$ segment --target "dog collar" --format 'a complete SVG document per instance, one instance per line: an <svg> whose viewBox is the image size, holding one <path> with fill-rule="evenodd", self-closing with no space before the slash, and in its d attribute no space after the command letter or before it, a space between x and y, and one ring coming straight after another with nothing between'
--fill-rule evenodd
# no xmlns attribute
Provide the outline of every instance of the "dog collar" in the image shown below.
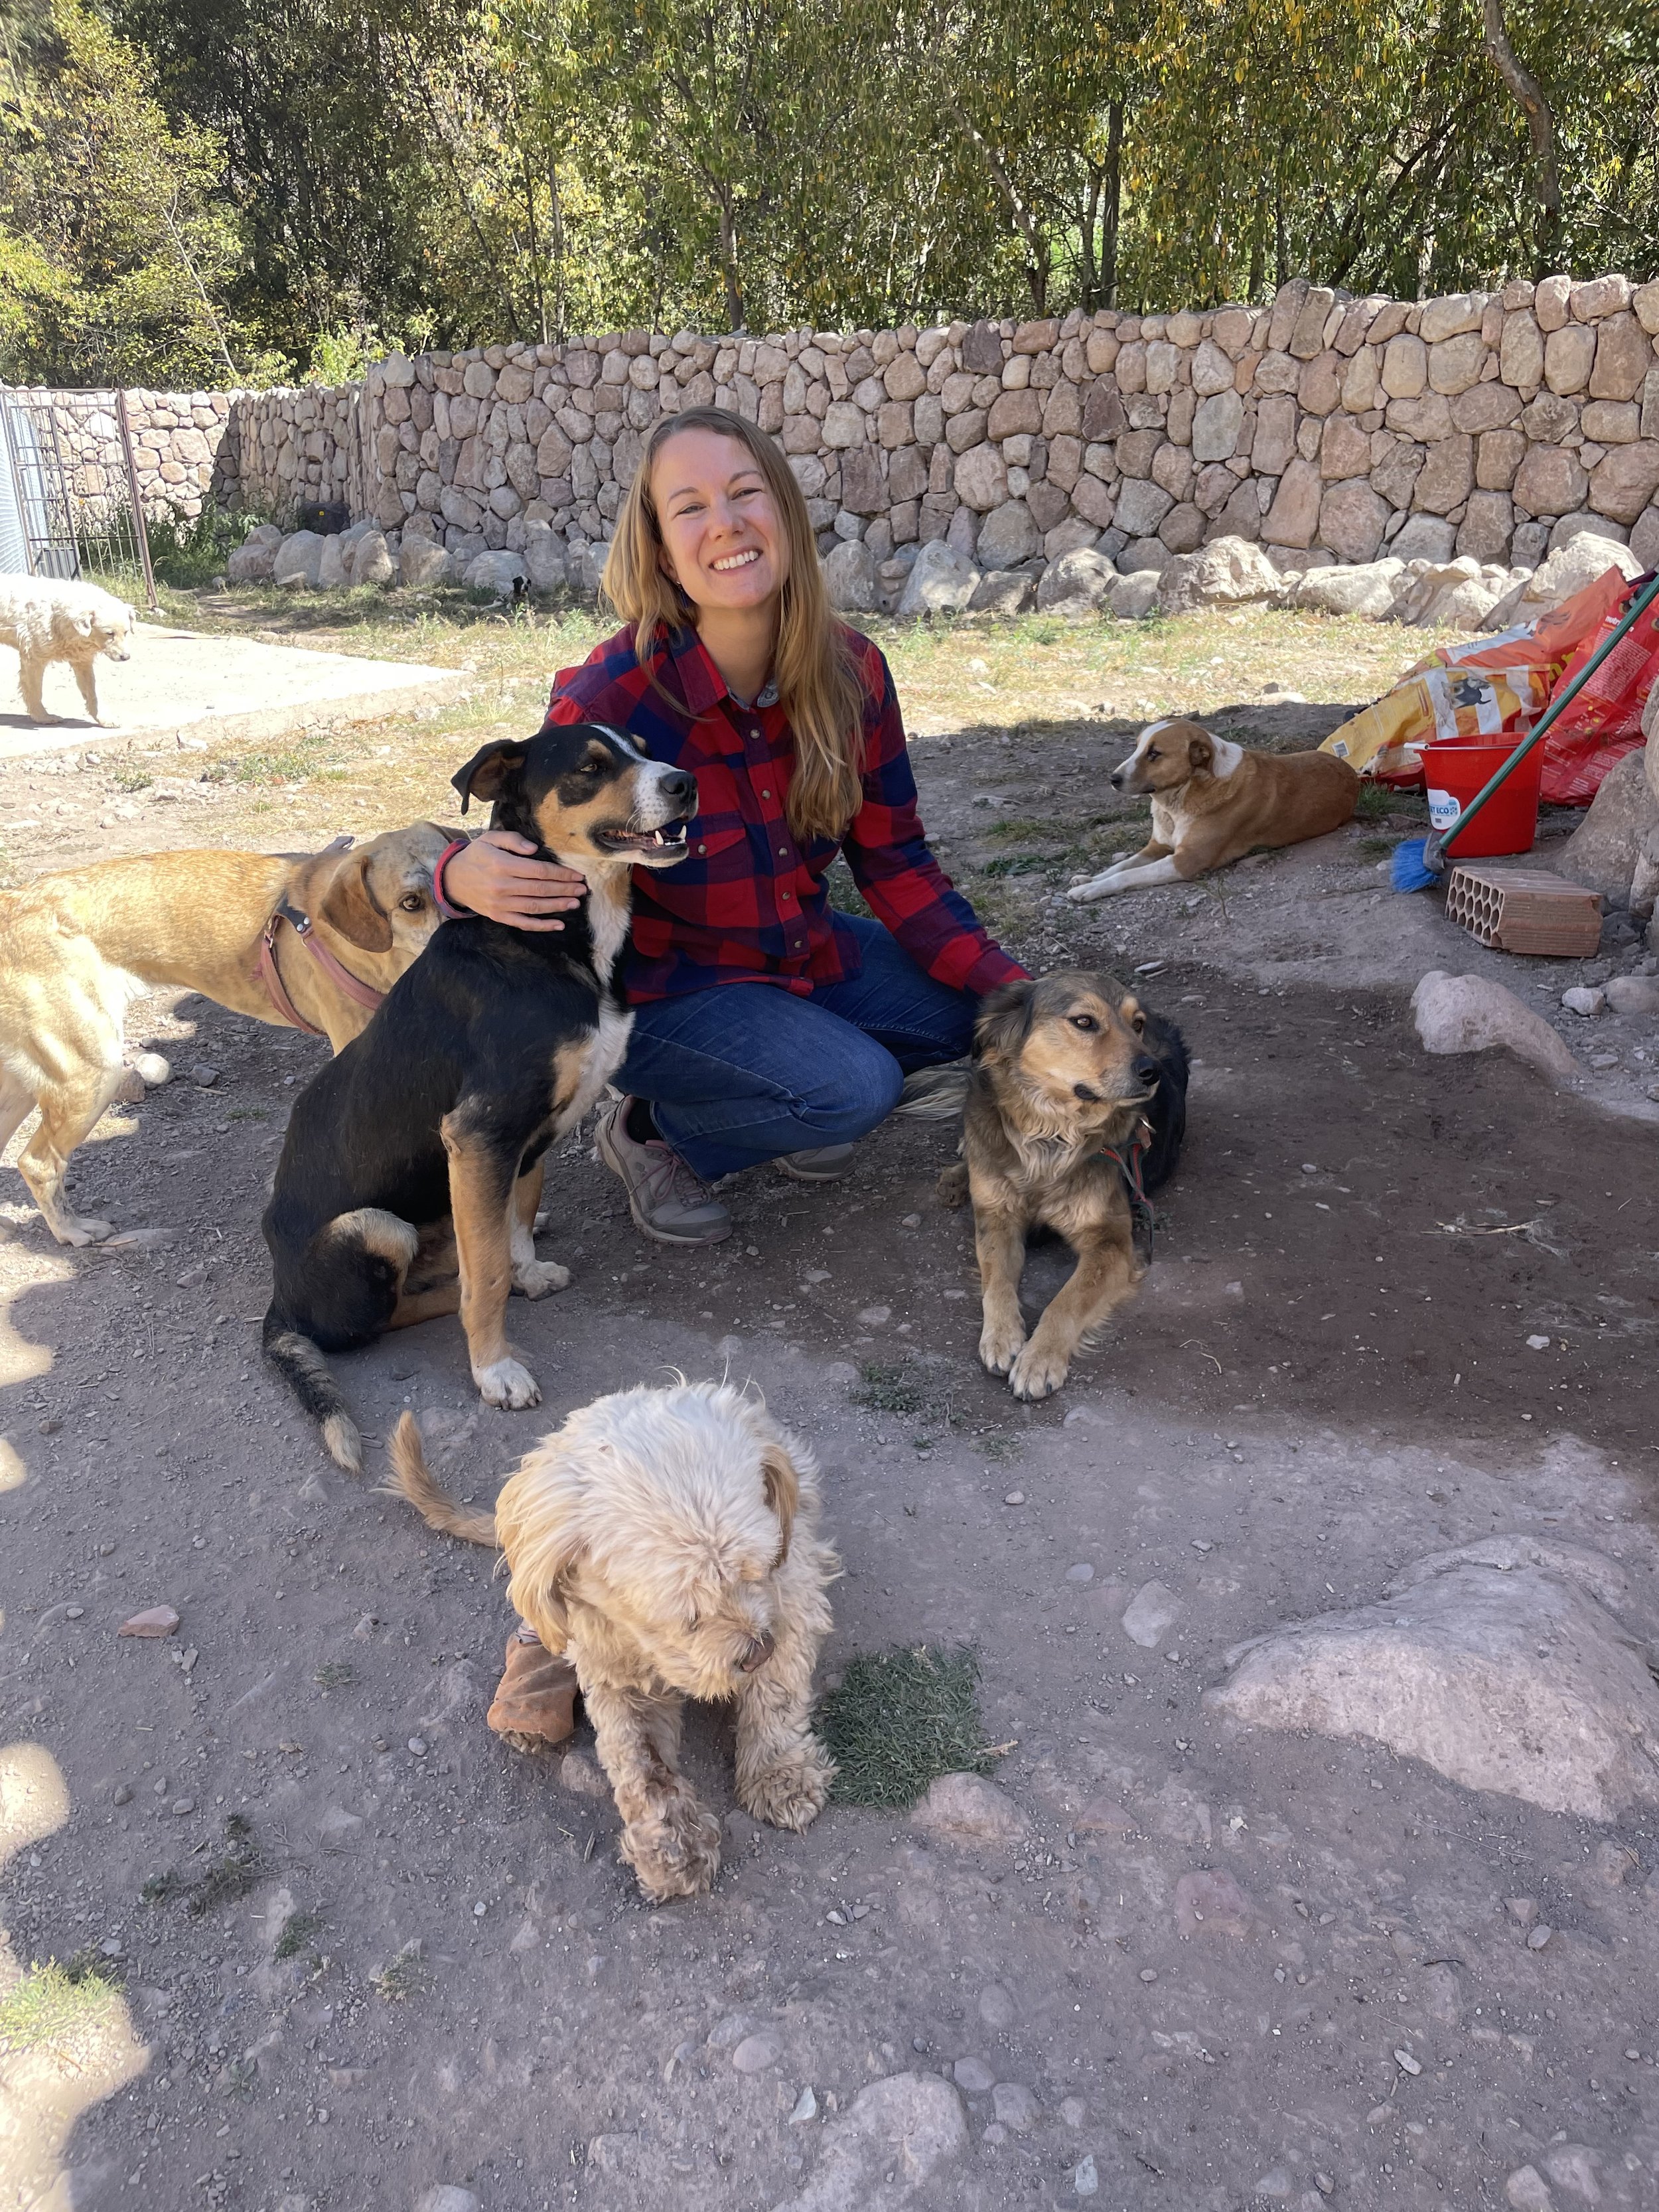
<svg viewBox="0 0 1659 2212"><path fill-rule="evenodd" d="M1119 1170L1131 1212L1134 1247L1149 1264L1152 1255L1156 1213L1144 1189L1143 1162L1156 1133L1150 1121L1143 1114L1124 1152L1103 1145L1097 1156L1111 1160Z"/></svg>
<svg viewBox="0 0 1659 2212"><path fill-rule="evenodd" d="M328 976L350 1000L372 1011L379 1008L385 995L355 976L314 936L312 918L282 898L265 924L256 974L283 1023L318 1037L326 1034L301 1016L281 978L274 942L281 926L286 922Z"/></svg>

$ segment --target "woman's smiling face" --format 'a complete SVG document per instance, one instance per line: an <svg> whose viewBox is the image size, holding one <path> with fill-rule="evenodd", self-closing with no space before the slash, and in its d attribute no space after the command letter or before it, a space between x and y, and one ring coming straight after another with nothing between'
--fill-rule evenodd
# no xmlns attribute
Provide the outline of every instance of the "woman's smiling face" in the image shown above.
<svg viewBox="0 0 1659 2212"><path fill-rule="evenodd" d="M664 566L697 608L738 611L757 608L774 600L788 575L789 555L783 524L761 467L749 450L737 441L707 429L689 429L667 438L652 464L651 490L663 544Z"/></svg>

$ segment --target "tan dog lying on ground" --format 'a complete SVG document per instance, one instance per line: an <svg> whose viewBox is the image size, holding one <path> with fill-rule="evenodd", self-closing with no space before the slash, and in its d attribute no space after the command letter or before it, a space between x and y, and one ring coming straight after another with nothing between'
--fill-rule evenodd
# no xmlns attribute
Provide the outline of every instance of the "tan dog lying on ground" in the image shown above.
<svg viewBox="0 0 1659 2212"><path fill-rule="evenodd" d="M780 1828L803 1830L824 1806L835 1766L811 1731L813 1666L831 1619L825 1593L838 1563L819 1534L817 1470L810 1451L757 1404L726 1383L680 1384L609 1395L577 1411L524 1458L489 1512L465 1512L448 1499L427 1468L415 1419L405 1413L392 1438L391 1490L416 1506L431 1527L477 1543L501 1545L510 1571L509 1601L549 1650L569 1656L624 1825L621 1851L653 1902L708 1891L720 1868L720 1826L678 1770L683 1699L736 1702L736 1795L745 1810Z"/></svg>
<svg viewBox="0 0 1659 2212"><path fill-rule="evenodd" d="M14 647L20 657L20 684L26 711L37 724L57 720L44 705L43 681L46 670L54 660L70 664L87 712L94 723L100 722L94 664L100 654L120 662L130 659L133 610L127 604L97 587L82 582L48 578L0 577L0 642Z"/></svg>
<svg viewBox="0 0 1659 2212"><path fill-rule="evenodd" d="M131 1001L149 988L175 984L263 1021L290 1026L289 1012L338 1050L368 1024L377 1000L416 958L440 923L431 878L451 833L424 822L385 834L357 849L296 857L202 849L116 859L40 877L24 890L0 896L0 1151L37 1105L41 1121L17 1164L57 1241L80 1246L110 1235L108 1222L78 1218L64 1206L63 1188L68 1158L91 1131L121 1085L125 1018ZM265 932L284 908L309 923L306 945L285 922L269 945L285 1008L259 975Z"/></svg>
<svg viewBox="0 0 1659 2212"><path fill-rule="evenodd" d="M1285 756L1249 751L1187 720L1168 718L1144 728L1133 754L1110 776L1115 789L1152 798L1152 835L1142 848L1068 889L1073 900L1088 903L1115 892L1182 881L1235 861L1258 847L1287 847L1342 827L1354 814L1361 780L1347 763L1319 750Z"/></svg>
<svg viewBox="0 0 1659 2212"><path fill-rule="evenodd" d="M940 1193L951 1204L970 1195L984 1303L980 1359L993 1374L1007 1374L1017 1397L1041 1400L1063 1385L1076 1351L1139 1285L1150 1249L1150 1194L1173 1170L1184 1131L1188 1059L1179 1030L1149 1012L1109 974L1075 972L1001 986L986 999L979 1018L964 1123L964 1167L946 1170ZM1046 1309L1028 1341L1018 1295L1028 1234L1041 1226L1058 1232L1077 1254L1077 1269ZM1144 1210L1146 1234L1137 1237L1137 1214Z"/></svg>

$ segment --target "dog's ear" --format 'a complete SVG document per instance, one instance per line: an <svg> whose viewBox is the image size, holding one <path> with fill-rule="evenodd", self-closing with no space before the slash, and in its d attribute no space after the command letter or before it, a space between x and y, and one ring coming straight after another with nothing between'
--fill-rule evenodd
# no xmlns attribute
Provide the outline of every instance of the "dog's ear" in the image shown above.
<svg viewBox="0 0 1659 2212"><path fill-rule="evenodd" d="M350 942L368 951L384 952L392 948L393 934L389 916L375 897L371 880L371 854L368 848L343 860L319 908L317 917Z"/></svg>
<svg viewBox="0 0 1659 2212"><path fill-rule="evenodd" d="M781 1532L781 1544L776 1564L781 1566L788 1556L794 1519L799 1503L799 1473L782 1444L773 1440L763 1447L761 1462L763 1486L767 1502L778 1518Z"/></svg>
<svg viewBox="0 0 1659 2212"><path fill-rule="evenodd" d="M1189 764L1194 773L1207 770L1212 767L1215 756L1214 742L1209 733L1200 728L1194 727L1188 740L1188 751Z"/></svg>
<svg viewBox="0 0 1659 2212"><path fill-rule="evenodd" d="M492 804L504 797L522 771L528 752L528 744L523 740L495 740L484 746L452 777L453 785L460 796L462 814L467 813L471 800L475 797L483 804Z"/></svg>
<svg viewBox="0 0 1659 2212"><path fill-rule="evenodd" d="M975 1056L1015 1059L1029 1036L1035 1009L1036 983L1028 978L999 986L984 999L975 1028Z"/></svg>

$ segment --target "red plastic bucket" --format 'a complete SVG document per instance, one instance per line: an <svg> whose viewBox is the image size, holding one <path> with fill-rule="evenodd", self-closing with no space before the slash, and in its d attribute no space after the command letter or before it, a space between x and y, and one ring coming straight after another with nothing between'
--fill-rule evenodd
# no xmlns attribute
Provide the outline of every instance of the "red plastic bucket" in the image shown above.
<svg viewBox="0 0 1659 2212"><path fill-rule="evenodd" d="M1544 746L1534 748L1445 850L1451 858L1460 860L1514 854L1529 851L1535 842ZM1423 750L1423 763L1431 825L1443 835L1514 752L1517 740L1501 742L1449 740L1431 743Z"/></svg>

